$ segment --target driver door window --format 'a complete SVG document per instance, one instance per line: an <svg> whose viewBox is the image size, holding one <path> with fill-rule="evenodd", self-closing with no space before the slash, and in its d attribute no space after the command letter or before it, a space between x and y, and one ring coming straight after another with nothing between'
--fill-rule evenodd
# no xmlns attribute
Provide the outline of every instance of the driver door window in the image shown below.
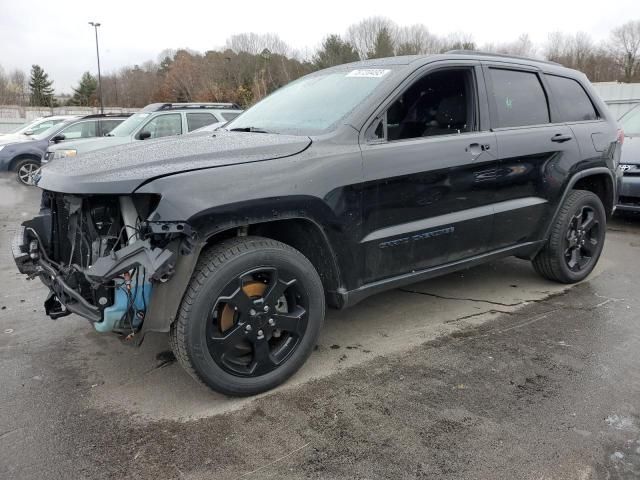
<svg viewBox="0 0 640 480"><path fill-rule="evenodd" d="M96 136L96 121L88 121L74 124L62 130L60 134L64 135L66 140L74 139L87 138L91 138Z"/></svg>
<svg viewBox="0 0 640 480"><path fill-rule="evenodd" d="M140 132L150 132L150 138L158 138L162 137L182 134L182 121L181 114L166 114L157 116L151 120L142 128Z"/></svg>
<svg viewBox="0 0 640 480"><path fill-rule="evenodd" d="M474 117L472 79L471 72L467 69L452 69L433 73L420 79L404 92L398 98L388 109L380 122L373 130L373 139L385 139L389 141L402 140L443 135L459 134L476 130Z"/></svg>

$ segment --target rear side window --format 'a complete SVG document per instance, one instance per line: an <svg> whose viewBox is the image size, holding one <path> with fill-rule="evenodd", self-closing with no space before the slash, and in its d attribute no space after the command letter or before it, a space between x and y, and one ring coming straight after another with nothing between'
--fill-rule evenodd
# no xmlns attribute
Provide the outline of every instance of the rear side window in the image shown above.
<svg viewBox="0 0 640 480"><path fill-rule="evenodd" d="M550 120L546 96L537 74L530 72L491 68L490 73L493 90L492 98L495 115L496 127L503 128L543 124L549 123Z"/></svg>
<svg viewBox="0 0 640 480"><path fill-rule="evenodd" d="M221 115L222 116L224 120L229 121L234 119L241 114L240 113L239 111L238 113L232 112L222 112Z"/></svg>
<svg viewBox="0 0 640 480"><path fill-rule="evenodd" d="M193 131L213 123L217 122L216 117L209 113L187 113L186 115L187 117L188 131Z"/></svg>
<svg viewBox="0 0 640 480"><path fill-rule="evenodd" d="M569 78L552 75L545 75L551 89L553 96L553 100L557 106L561 122L572 122L598 119L598 115L590 99L581 85L575 80Z"/></svg>
<svg viewBox="0 0 640 480"><path fill-rule="evenodd" d="M110 132L124 120L120 119L114 119L112 120L102 120L101 123L102 131L102 135L105 135Z"/></svg>

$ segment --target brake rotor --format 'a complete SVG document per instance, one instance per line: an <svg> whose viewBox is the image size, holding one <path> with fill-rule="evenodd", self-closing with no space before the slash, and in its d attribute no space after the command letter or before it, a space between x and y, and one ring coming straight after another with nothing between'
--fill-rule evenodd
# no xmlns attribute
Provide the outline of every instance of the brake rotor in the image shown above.
<svg viewBox="0 0 640 480"><path fill-rule="evenodd" d="M234 309L227 304L226 303L219 317L219 330L223 333L232 328L235 323L236 317ZM266 284L258 281L252 281L244 284L242 288L243 292L250 298L260 298L263 296L267 286Z"/></svg>

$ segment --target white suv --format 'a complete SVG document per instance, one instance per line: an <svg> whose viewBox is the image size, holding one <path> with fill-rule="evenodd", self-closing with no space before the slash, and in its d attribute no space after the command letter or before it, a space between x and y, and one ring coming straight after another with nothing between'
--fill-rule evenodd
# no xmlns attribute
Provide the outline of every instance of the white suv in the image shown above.
<svg viewBox="0 0 640 480"><path fill-rule="evenodd" d="M214 123L227 122L238 116L242 111L238 105L230 103L156 103L149 105L130 117L115 128L105 137L66 142L62 145L51 145L47 150L42 160L43 164L58 158L74 157L79 154L100 149L149 139L184 134Z"/></svg>

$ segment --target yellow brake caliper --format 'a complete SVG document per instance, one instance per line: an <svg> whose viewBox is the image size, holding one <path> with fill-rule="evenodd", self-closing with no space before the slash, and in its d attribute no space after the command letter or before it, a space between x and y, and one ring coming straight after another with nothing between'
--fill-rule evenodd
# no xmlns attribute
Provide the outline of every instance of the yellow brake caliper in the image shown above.
<svg viewBox="0 0 640 480"><path fill-rule="evenodd" d="M219 320L219 330L223 333L233 327L236 320L235 310L227 304L226 304L222 310ZM261 282L253 281L244 284L242 288L247 297L252 298L258 298L262 297L266 289L267 285Z"/></svg>

